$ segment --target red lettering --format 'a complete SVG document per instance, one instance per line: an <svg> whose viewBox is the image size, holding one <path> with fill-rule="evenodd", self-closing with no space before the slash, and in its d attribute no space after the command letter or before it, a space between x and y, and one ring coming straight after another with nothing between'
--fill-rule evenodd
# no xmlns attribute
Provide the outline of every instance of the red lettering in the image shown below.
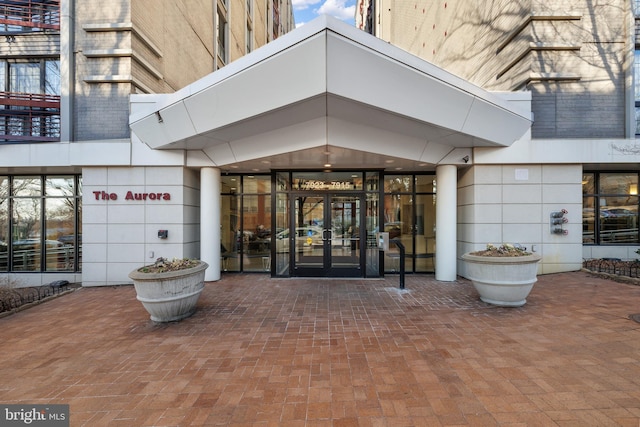
<svg viewBox="0 0 640 427"><path fill-rule="evenodd" d="M108 193L104 191L94 191L93 193L96 201L97 200L117 200L117 194L115 193Z"/></svg>
<svg viewBox="0 0 640 427"><path fill-rule="evenodd" d="M171 196L170 193L134 193L131 191L127 191L125 198L125 200L135 200L139 201L154 200L171 200ZM112 199L110 200L116 200L117 196L113 193L109 194L103 192L103 198L105 194ZM99 192L93 192L97 200L101 194Z"/></svg>

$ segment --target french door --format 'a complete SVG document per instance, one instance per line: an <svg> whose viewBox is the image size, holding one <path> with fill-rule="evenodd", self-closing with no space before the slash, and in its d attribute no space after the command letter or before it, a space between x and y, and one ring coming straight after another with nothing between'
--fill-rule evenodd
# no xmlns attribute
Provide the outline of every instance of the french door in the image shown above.
<svg viewBox="0 0 640 427"><path fill-rule="evenodd" d="M291 211L293 215L288 243L293 271L293 275L311 277L363 277L365 248L362 243L366 242L363 224L364 206L363 196L358 194L306 193L304 194L294 194L291 200L293 204Z"/></svg>

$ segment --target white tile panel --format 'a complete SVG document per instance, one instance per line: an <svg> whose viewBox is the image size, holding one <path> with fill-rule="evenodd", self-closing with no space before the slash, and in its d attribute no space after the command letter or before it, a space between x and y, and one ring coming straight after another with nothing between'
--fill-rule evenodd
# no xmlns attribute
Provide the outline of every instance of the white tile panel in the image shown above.
<svg viewBox="0 0 640 427"><path fill-rule="evenodd" d="M542 165L543 183L572 183L581 185L582 177L582 165Z"/></svg>
<svg viewBox="0 0 640 427"><path fill-rule="evenodd" d="M82 258L83 260L83 267L85 263L98 263L103 262L108 259L107 256L107 245L103 243L86 243L85 235L83 232Z"/></svg>
<svg viewBox="0 0 640 427"><path fill-rule="evenodd" d="M489 166L485 165L478 165L473 167L473 176L475 184L502 184L502 167L494 165Z"/></svg>
<svg viewBox="0 0 640 427"><path fill-rule="evenodd" d="M543 215L541 205L521 204L506 204L501 207L503 214L503 222L508 224L527 223L534 223L539 224L546 221Z"/></svg>
<svg viewBox="0 0 640 427"><path fill-rule="evenodd" d="M540 165L504 165L501 167L502 171L502 182L506 184L521 184L525 183L534 184L542 183L542 171ZM526 179L521 178L526 174Z"/></svg>
<svg viewBox="0 0 640 427"><path fill-rule="evenodd" d="M503 197L503 203L513 203L534 204L538 204L542 202L542 186L539 184L515 184L511 185L502 185Z"/></svg>
<svg viewBox="0 0 640 427"><path fill-rule="evenodd" d="M144 254L145 247L144 244L137 243L139 244L129 244L109 245L107 252L107 259L110 264L117 263L126 262L130 262L133 260L141 260L141 254Z"/></svg>
<svg viewBox="0 0 640 427"><path fill-rule="evenodd" d="M136 224L109 224L107 233L108 243L111 244L131 243L144 242L144 225Z"/></svg>
<svg viewBox="0 0 640 427"><path fill-rule="evenodd" d="M167 224L183 224L183 219L184 207L181 205L165 205L161 206L147 206L144 215L144 223Z"/></svg>
<svg viewBox="0 0 640 427"><path fill-rule="evenodd" d="M145 221L145 213L146 209L144 205L129 205L109 204L107 208L107 216L110 227L115 224L143 224Z"/></svg>
<svg viewBox="0 0 640 427"><path fill-rule="evenodd" d="M136 187L144 184L145 174L145 169L141 167L112 167L108 169L108 181L110 186L124 186L130 189L140 188L142 187Z"/></svg>
<svg viewBox="0 0 640 427"><path fill-rule="evenodd" d="M547 184L543 185L543 197L542 202L547 204L554 203L562 204L566 205L571 204L582 204L582 186L580 182L576 184Z"/></svg>
<svg viewBox="0 0 640 427"><path fill-rule="evenodd" d="M92 223L96 224L105 224L107 221L107 209L106 202L103 201L102 204L93 205L88 203L83 203L83 224L88 224Z"/></svg>
<svg viewBox="0 0 640 427"><path fill-rule="evenodd" d="M109 263L109 267L107 270L106 278L106 282L110 284L123 284L132 283L132 279L129 279L128 274L132 271L144 265L142 262L131 262L127 263L123 262L121 263ZM142 306L139 307L143 310Z"/></svg>
<svg viewBox="0 0 640 427"><path fill-rule="evenodd" d="M106 244L107 240L107 226L105 222L101 223L95 223L83 222L82 230L83 236L83 248L88 244ZM84 218L88 218L86 211L84 214Z"/></svg>
<svg viewBox="0 0 640 427"><path fill-rule="evenodd" d="M535 224L529 223L523 223L519 224L503 224L503 242L508 243L518 243L530 248L532 244L540 245L543 226L539 223Z"/></svg>
<svg viewBox="0 0 640 427"><path fill-rule="evenodd" d="M83 270L82 274L83 278L83 286L104 285L106 282L107 275L106 274L108 268L112 268L105 262L83 262Z"/></svg>
<svg viewBox="0 0 640 427"><path fill-rule="evenodd" d="M502 222L502 213L500 204L477 204L473 205L475 220L474 222L479 223L494 224Z"/></svg>
<svg viewBox="0 0 640 427"><path fill-rule="evenodd" d="M485 204L489 204L502 203L503 196L502 194L503 190L502 186L496 185L475 185L473 188L473 193L474 203Z"/></svg>

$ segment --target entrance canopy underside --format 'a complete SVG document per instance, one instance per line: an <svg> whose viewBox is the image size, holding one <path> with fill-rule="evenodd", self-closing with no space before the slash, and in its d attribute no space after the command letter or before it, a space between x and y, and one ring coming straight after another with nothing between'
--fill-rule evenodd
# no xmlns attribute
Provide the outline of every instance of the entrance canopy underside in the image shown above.
<svg viewBox="0 0 640 427"><path fill-rule="evenodd" d="M173 94L153 95L132 95L131 133L153 149L201 150L215 166L235 166L244 169L290 167L318 167L319 163L329 162L335 167L348 168L368 166L388 167L389 157L405 165L451 163L452 156L459 161L472 146L508 146L523 136L531 126L530 113L519 109L498 96L471 84L431 64L333 18L323 16L290 33Z"/></svg>

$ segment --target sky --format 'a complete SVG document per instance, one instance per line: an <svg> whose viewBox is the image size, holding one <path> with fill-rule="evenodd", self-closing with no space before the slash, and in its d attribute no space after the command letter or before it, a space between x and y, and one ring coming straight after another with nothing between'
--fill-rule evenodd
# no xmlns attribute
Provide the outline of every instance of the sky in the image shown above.
<svg viewBox="0 0 640 427"><path fill-rule="evenodd" d="M318 16L322 14L330 15L336 18L344 21L351 25L355 25L354 19L355 13L355 0L292 0L295 21L297 27L311 21Z"/></svg>

